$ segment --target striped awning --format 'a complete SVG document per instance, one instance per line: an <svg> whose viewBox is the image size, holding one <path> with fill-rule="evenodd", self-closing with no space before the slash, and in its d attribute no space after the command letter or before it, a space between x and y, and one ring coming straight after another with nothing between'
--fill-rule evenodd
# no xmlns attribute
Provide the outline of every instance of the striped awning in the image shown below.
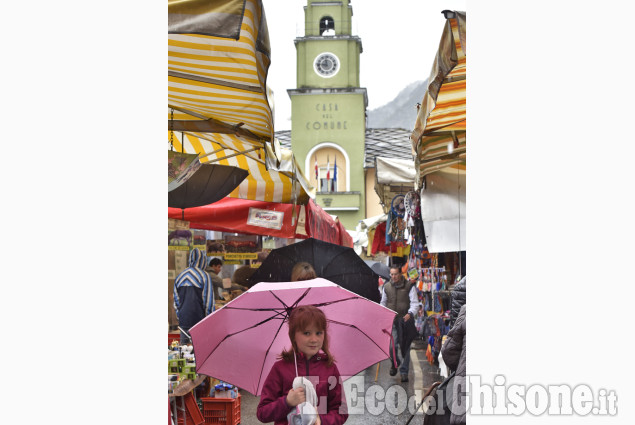
<svg viewBox="0 0 635 425"><path fill-rule="evenodd" d="M169 129L182 132L232 134L238 136L247 143L261 147L273 140L273 117L266 90L266 81L270 60L270 50L267 24L261 0L168 0L168 117Z"/></svg>
<svg viewBox="0 0 635 425"><path fill-rule="evenodd" d="M465 163L466 157L466 131L458 131L453 134L439 134L433 133L429 136L423 136L420 140L415 158L416 181L421 182L424 176L444 168L450 165L462 162Z"/></svg>
<svg viewBox="0 0 635 425"><path fill-rule="evenodd" d="M306 204L311 197L315 197L315 190L303 175L291 151L280 148L273 136L273 114L266 82L270 59L270 49L268 31L262 0L168 0L168 148L180 152L199 155L200 162L235 166L248 171L249 175L228 197L270 202Z"/></svg>
<svg viewBox="0 0 635 425"><path fill-rule="evenodd" d="M411 141L415 151L416 185L420 188L424 176L452 164L464 163L466 158L466 13L457 11L443 11L447 20L428 81L428 87L422 101L411 137Z"/></svg>
<svg viewBox="0 0 635 425"><path fill-rule="evenodd" d="M310 198L315 198L315 189L304 176L295 158L290 150L278 147L276 152L278 167L272 166L270 160L267 168L263 151L268 150L268 156L274 156L268 145L264 149L256 147L242 138L232 134L175 132L172 143L175 151L189 153L197 153L202 164L208 163L235 166L248 171L249 175L228 196L234 198L270 202L306 204Z"/></svg>

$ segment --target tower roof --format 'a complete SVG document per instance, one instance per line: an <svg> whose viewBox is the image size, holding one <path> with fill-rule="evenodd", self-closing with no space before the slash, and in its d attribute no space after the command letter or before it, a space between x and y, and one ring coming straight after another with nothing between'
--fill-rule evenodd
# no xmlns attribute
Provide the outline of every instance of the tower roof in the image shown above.
<svg viewBox="0 0 635 425"><path fill-rule="evenodd" d="M389 156L395 158L413 160L412 147L410 140L411 131L399 128L367 128L365 135L365 151L364 168L375 168L375 156ZM279 140L282 147L291 149L291 130L275 131L275 137Z"/></svg>

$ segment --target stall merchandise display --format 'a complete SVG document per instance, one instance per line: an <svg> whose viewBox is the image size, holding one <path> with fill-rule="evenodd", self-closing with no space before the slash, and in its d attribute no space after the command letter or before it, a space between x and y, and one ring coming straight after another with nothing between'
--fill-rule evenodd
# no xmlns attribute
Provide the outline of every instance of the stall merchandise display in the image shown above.
<svg viewBox="0 0 635 425"><path fill-rule="evenodd" d="M418 333L418 340L425 346L427 360L432 364L438 361L443 338L449 332L449 311L451 306L450 287L457 271L460 275L460 256L452 258L450 253L429 253L422 219L421 198L417 192L396 195L392 200L385 224L381 223L369 232L369 240L373 242L369 246L369 257L383 251L395 256L395 251L403 249L406 253L406 262L401 269L410 281L415 282L421 307L414 323Z"/></svg>
<svg viewBox="0 0 635 425"><path fill-rule="evenodd" d="M420 218L420 197L418 193L414 191L409 191L404 198L405 209L408 215L414 218Z"/></svg>
<svg viewBox="0 0 635 425"><path fill-rule="evenodd" d="M221 398L237 398L238 394L238 390L236 386L227 383L220 380L219 384L215 385L210 393L210 397Z"/></svg>
<svg viewBox="0 0 635 425"><path fill-rule="evenodd" d="M426 292L435 291L433 292L443 291L447 289L447 275L445 267L430 267L421 269L422 276L423 282L423 291Z"/></svg>
<svg viewBox="0 0 635 425"><path fill-rule="evenodd" d="M421 329L421 336L427 345L426 350L426 358L430 364L434 364L437 360L441 349L443 337L449 332L449 315L446 313L442 314L436 314L428 315L423 321Z"/></svg>
<svg viewBox="0 0 635 425"><path fill-rule="evenodd" d="M171 421L176 425L186 425L221 424L235 425L240 423L240 393L236 386L207 376L197 374L195 360L191 345L183 345L173 344L169 346L168 359L168 392Z"/></svg>
<svg viewBox="0 0 635 425"><path fill-rule="evenodd" d="M179 346L173 344L171 348L168 352L168 394L173 394L178 387L188 381L190 381L190 385L196 381L198 377L196 370L194 357L191 351L193 346Z"/></svg>

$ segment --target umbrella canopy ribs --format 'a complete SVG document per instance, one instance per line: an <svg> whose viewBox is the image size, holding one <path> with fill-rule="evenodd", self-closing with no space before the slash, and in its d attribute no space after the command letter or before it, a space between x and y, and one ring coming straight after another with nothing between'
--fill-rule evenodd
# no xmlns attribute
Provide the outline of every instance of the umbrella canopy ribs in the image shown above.
<svg viewBox="0 0 635 425"><path fill-rule="evenodd" d="M314 305L326 314L330 349L343 379L350 377L388 357L389 342L395 312L324 279L317 278L312 280L293 282L261 282L199 322L190 330L197 359L197 372L223 380L246 390L255 395L260 395L265 379L283 349L288 349L291 345L288 334L288 316L295 307L306 305Z"/></svg>

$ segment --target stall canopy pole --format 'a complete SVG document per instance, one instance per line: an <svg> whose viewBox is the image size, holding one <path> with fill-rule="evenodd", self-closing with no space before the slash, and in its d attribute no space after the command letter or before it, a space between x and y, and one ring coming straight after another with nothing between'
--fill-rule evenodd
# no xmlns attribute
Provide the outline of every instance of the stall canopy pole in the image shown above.
<svg viewBox="0 0 635 425"><path fill-rule="evenodd" d="M174 150L173 145L173 134L173 118L174 110L175 109L171 108L170 127L170 143L171 151L173 151Z"/></svg>
<svg viewBox="0 0 635 425"><path fill-rule="evenodd" d="M297 196L296 193L296 180L297 182L296 174L295 161L293 161L292 164L292 203L293 207L292 214L291 226L295 226L296 222L298 218L299 212L296 211Z"/></svg>
<svg viewBox="0 0 635 425"><path fill-rule="evenodd" d="M459 261L459 276L463 277L462 276L462 270L461 251L461 247L460 240L461 242L460 212L460 206L461 208L460 201L460 168L461 167L457 166L457 191L458 219L458 227L459 225L458 240L459 244L458 245L459 249L458 253Z"/></svg>

